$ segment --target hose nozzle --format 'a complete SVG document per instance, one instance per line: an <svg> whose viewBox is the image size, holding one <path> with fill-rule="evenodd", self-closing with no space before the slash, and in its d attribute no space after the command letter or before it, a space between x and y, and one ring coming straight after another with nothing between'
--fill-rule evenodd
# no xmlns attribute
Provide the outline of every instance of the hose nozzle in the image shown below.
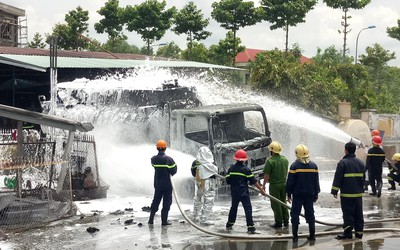
<svg viewBox="0 0 400 250"><path fill-rule="evenodd" d="M364 146L360 140L356 138L352 137L351 136L350 142L355 144L359 147L357 148L364 148Z"/></svg>

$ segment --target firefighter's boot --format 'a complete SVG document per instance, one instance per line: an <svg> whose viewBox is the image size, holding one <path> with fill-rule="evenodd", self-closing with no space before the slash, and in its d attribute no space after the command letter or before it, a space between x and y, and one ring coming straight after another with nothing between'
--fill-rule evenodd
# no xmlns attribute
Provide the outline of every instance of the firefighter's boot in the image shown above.
<svg viewBox="0 0 400 250"><path fill-rule="evenodd" d="M352 239L352 229L354 228L350 227L347 227L342 234L337 235L336 238L336 239L340 240L345 239Z"/></svg>
<svg viewBox="0 0 400 250"><path fill-rule="evenodd" d="M306 238L310 241L315 241L315 222L313 223L309 223L309 236Z"/></svg>
<svg viewBox="0 0 400 250"><path fill-rule="evenodd" d="M153 225L154 223L154 217L156 212L151 211L150 216L148 222L149 225Z"/></svg>
<svg viewBox="0 0 400 250"><path fill-rule="evenodd" d="M299 224L297 223L293 224L292 225L292 236L293 234L292 238L293 242L297 242L298 240L298 230Z"/></svg>
<svg viewBox="0 0 400 250"><path fill-rule="evenodd" d="M166 226L171 225L173 224L169 221L168 220L168 212L170 211L163 211L162 209L161 214L162 226Z"/></svg>

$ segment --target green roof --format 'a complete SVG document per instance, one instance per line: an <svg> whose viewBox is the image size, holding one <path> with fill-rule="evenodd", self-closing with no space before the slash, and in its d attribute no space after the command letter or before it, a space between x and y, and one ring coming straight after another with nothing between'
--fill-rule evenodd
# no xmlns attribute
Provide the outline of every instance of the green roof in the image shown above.
<svg viewBox="0 0 400 250"><path fill-rule="evenodd" d="M159 61L151 60L138 60L116 59L83 58L71 57L57 57L57 68L102 68L106 69L115 68L133 68L147 66L174 68L210 68L219 69L242 70L237 68L218 65L189 61L177 61L157 60ZM0 63L45 72L50 66L50 56L25 55L5 54L0 54Z"/></svg>

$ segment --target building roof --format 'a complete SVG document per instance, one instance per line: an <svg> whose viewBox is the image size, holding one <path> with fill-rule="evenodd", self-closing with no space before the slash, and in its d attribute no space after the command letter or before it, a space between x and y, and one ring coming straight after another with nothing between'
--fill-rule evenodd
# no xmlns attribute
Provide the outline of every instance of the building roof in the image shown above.
<svg viewBox="0 0 400 250"><path fill-rule="evenodd" d="M66 130L71 131L76 131L87 132L93 130L94 126L90 123L82 123L64 118L58 117L36 112L5 105L0 104L0 117L8 118L14 120L27 122L35 124L44 125Z"/></svg>
<svg viewBox="0 0 400 250"><path fill-rule="evenodd" d="M255 57L258 53L266 51L267 50L253 49L247 49L243 52L241 52L236 56L235 61L237 63L247 63L255 60ZM302 55L300 59L301 64L311 62L311 59Z"/></svg>
<svg viewBox="0 0 400 250"><path fill-rule="evenodd" d="M115 68L132 68L145 66L149 66L169 68L211 68L222 69L241 70L237 68L198 62L188 61L170 60L165 58L155 57L148 57L144 55L127 54L117 53L111 54L103 52L69 51L59 50L57 53L57 68L102 68L106 69ZM28 48L6 47L0 47L0 63L45 72L50 66L49 50ZM117 60L114 55L115 55L119 58Z"/></svg>

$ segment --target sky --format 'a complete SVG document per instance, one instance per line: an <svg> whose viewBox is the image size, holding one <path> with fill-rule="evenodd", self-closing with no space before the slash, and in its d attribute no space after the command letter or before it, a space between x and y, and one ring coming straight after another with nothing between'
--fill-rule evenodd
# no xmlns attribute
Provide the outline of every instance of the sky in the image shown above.
<svg viewBox="0 0 400 250"><path fill-rule="evenodd" d="M400 0L374 0L362 10L349 10L351 16L347 44L349 49L349 55L354 57L356 53L356 46L358 55L365 53L365 48L377 43L396 55L396 59L389 62L388 65L400 67L400 41L389 37L386 32L387 27L397 26L397 21L400 17ZM26 10L29 42L37 31L41 34L50 33L56 23L64 23L65 14L79 6L89 11L89 36L105 43L107 39L107 34L97 34L92 26L103 17L96 12L105 4L106 0L34 0L1 0L1 2ZM303 51L303 55L310 57L316 55L318 46L323 50L333 45L338 49L342 49L343 43L343 34L339 34L337 30L342 30L341 22L342 12L328 7L320 0L315 8L307 14L305 23L301 23L289 29L289 46L298 43ZM270 31L270 23L262 22L253 26L241 28L238 32L238 36L247 48L270 50L275 48L284 49L285 43L285 32L281 29ZM202 10L205 17L210 18L210 24L206 29L212 32L212 36L202 41L207 47L225 38L226 30L211 18L211 5L213 1L194 1L198 8ZM177 35L169 30L162 39L154 44L174 42L184 49L186 42L186 37ZM129 43L141 47L145 45L137 33L125 31ZM190 0L166 0L168 8L174 6L180 9ZM119 0L121 6L140 4L144 0ZM364 30L360 33L362 29L375 24L376 28ZM359 33L358 47L355 45ZM256 0L256 5L260 2Z"/></svg>

